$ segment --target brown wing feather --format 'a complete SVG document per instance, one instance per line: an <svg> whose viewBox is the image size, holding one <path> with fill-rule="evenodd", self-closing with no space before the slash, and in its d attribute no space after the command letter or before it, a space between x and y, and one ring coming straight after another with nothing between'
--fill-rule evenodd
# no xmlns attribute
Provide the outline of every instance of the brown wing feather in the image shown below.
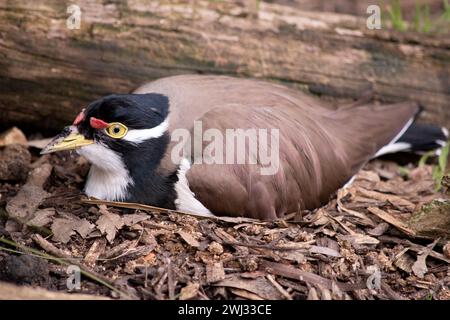
<svg viewBox="0 0 450 320"><path fill-rule="evenodd" d="M381 106L363 106L334 110L320 101L295 90L265 82L216 76L178 76L157 81L141 88L137 92L155 92L165 94L170 98L170 129L183 128L192 129L194 120L202 120L203 130L214 128L225 134L226 129L248 128L279 129L280 137L280 167L275 175L264 176L260 174L261 163L250 165L246 164L222 165L194 164L187 176L192 190L203 204L215 214L246 216L265 219L272 219L295 210L316 208L328 200L331 194L344 184L366 162L382 147L391 141L401 130L417 110L417 105L409 103ZM170 147L161 167L172 172L177 166L170 161Z"/></svg>

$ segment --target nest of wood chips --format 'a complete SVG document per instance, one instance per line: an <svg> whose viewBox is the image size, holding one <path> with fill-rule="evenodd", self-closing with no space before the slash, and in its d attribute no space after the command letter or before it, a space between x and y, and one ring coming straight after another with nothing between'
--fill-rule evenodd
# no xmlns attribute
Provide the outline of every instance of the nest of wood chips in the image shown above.
<svg viewBox="0 0 450 320"><path fill-rule="evenodd" d="M393 162L377 160L370 163L362 170L351 187L340 191L327 205L317 210L293 213L280 220L268 222L242 218L202 218L154 208L140 207L121 208L85 201L82 190L89 165L81 158L69 153L38 157L38 149L17 145L0 148L0 203L0 280L47 289L53 292L67 293L68 266L75 265L81 269L81 288L71 292L120 299L421 299L450 299L449 246L446 242L446 229L436 230L423 224L420 217L415 217L424 204L446 197L444 193L436 191L430 165L409 164L402 167Z"/></svg>

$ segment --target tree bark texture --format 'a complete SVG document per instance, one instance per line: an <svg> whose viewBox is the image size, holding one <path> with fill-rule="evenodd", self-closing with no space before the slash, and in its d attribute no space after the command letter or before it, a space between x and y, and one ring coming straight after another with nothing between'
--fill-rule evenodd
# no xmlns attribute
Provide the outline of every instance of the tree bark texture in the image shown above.
<svg viewBox="0 0 450 320"><path fill-rule="evenodd" d="M192 73L210 73L259 78L285 83L318 95L336 98L358 98L370 89L376 98L385 102L416 100L426 109L422 116L424 121L450 126L450 39L447 37L395 32L387 30L369 30L366 26L366 19L342 14L305 12L291 7L261 2L251 5L235 2L209 1L155 1L133 0L124 1L78 0L81 11L81 29L73 30L66 27L67 7L73 2L56 0L0 0L0 126L17 125L26 130L56 131L71 122L80 109L90 102L106 94L128 92L143 82L170 75Z"/></svg>

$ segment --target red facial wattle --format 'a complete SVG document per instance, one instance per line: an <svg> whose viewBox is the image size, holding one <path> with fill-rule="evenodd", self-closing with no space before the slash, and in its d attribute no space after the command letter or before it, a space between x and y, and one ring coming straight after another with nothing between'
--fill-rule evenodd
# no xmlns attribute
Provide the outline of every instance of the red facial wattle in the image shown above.
<svg viewBox="0 0 450 320"><path fill-rule="evenodd" d="M85 118L84 109L77 115L77 116L74 121L73 124L75 126L79 125Z"/></svg>
<svg viewBox="0 0 450 320"><path fill-rule="evenodd" d="M102 120L98 119L94 117L91 117L90 120L90 126L95 129L103 129L108 127L109 125L108 123Z"/></svg>

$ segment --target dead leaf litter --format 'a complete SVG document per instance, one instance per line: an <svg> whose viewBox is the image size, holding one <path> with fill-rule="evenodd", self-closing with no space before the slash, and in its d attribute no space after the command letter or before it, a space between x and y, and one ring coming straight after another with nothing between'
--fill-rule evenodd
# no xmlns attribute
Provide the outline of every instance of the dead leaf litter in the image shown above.
<svg viewBox="0 0 450 320"><path fill-rule="evenodd" d="M450 299L450 249L446 236L448 220L443 220L440 230L439 214L433 214L434 227L420 225L420 221L430 222L419 215L421 208L432 201L448 201L448 196L435 191L430 166L411 167L409 177L403 177L399 165L385 160L373 160L358 175L351 187L339 191L329 203L320 209L289 214L284 219L268 222L226 217L215 219L207 219L165 210L142 207L127 208L85 202L82 190L88 166L84 160L71 153L40 157L30 148L31 154L24 146L20 134L13 132L22 145L8 145L0 150L0 209L0 238L9 241L0 243L0 279L22 285L34 285L53 291L67 292L67 266L51 259L42 258L39 252L79 266L89 276L82 276L81 288L72 292L121 299L246 299L253 300L276 299L364 299Z"/></svg>

